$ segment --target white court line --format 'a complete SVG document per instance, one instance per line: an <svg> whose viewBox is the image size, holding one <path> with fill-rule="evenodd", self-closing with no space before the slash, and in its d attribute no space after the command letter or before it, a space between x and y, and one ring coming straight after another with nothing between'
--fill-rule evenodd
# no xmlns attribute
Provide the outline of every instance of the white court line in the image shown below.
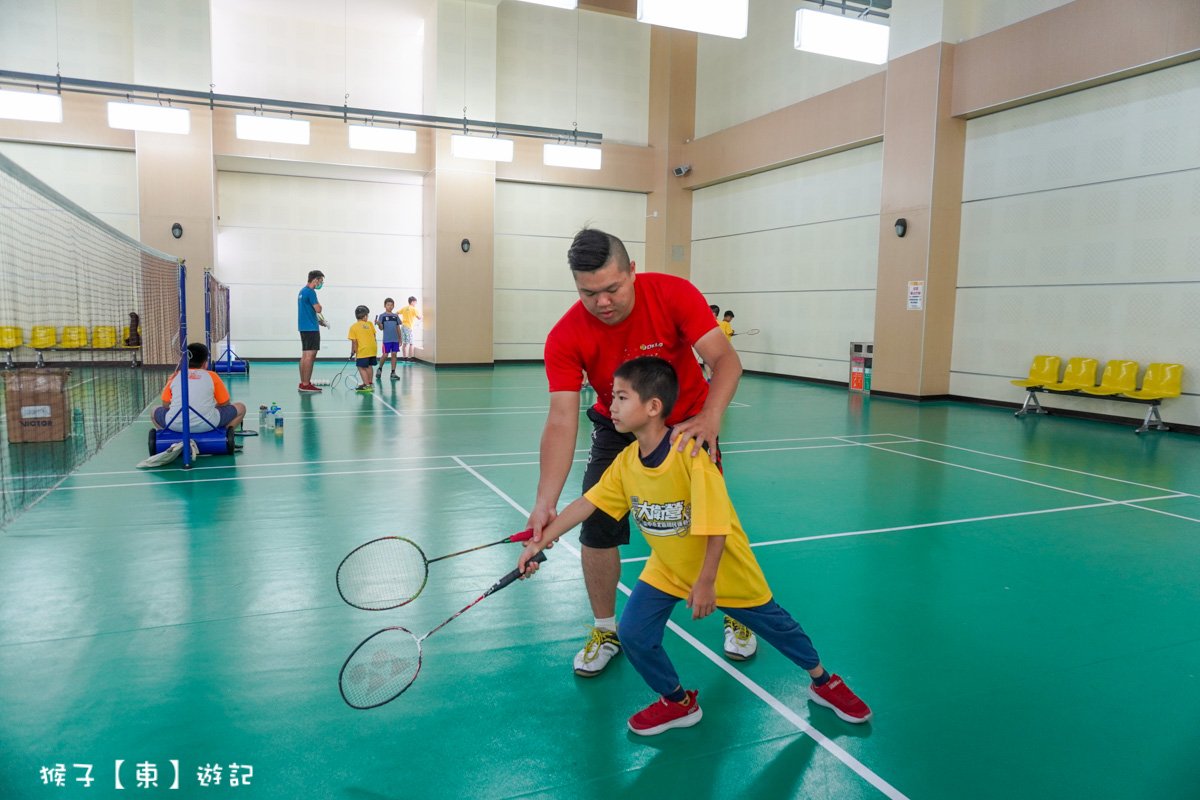
<svg viewBox="0 0 1200 800"><path fill-rule="evenodd" d="M908 798L831 740L758 684L730 665L674 622L669 620L667 626L684 640L712 662L748 689L795 727L815 740L819 745L892 800L908 800ZM469 466L460 461L460 464L518 512L527 518L530 514L508 495ZM558 545L566 549L580 559L581 553L573 544L560 539ZM632 592L624 583L619 583L618 588L627 596Z"/></svg>
<svg viewBox="0 0 1200 800"><path fill-rule="evenodd" d="M1195 497L1199 495L1147 484L1102 475L1085 471L1055 465L996 454L952 445L942 442L906 437L911 442L929 444L991 457L999 459L1013 461L1102 479L1160 491L1172 492Z"/></svg>
<svg viewBox="0 0 1200 800"><path fill-rule="evenodd" d="M985 516L864 530L810 536L750 543L751 548L755 548L826 539L849 537L920 529L1010 518L1098 508L1133 503L1172 499L1186 495L1172 494L1127 501L1110 501L1098 503ZM636 563L648 560L648 556L623 558L620 563Z"/></svg>
<svg viewBox="0 0 1200 800"><path fill-rule="evenodd" d="M1120 501L1100 496L1068 489L1017 477L993 472L955 463L890 449L884 445L892 443L871 444L866 442L866 447L918 459L966 470L999 477L1006 479L1100 500L1107 501L1150 512L1192 521L1200 522L1200 519L1136 505L1133 504L1140 501ZM1175 493L1180 497L1187 496L1192 497L1196 496L1185 493ZM1162 491L1173 492L1169 489L1158 489Z"/></svg>

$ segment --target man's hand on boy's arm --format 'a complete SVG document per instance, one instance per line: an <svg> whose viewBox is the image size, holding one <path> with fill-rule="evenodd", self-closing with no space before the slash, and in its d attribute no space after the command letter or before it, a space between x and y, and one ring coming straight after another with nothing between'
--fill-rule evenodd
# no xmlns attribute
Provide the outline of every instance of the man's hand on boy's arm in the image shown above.
<svg viewBox="0 0 1200 800"><path fill-rule="evenodd" d="M707 536L705 556L700 573L687 599L687 607L692 609L692 620L701 619L711 614L716 608L716 599L715 584L720 560L724 552L726 536Z"/></svg>
<svg viewBox="0 0 1200 800"><path fill-rule="evenodd" d="M585 496L575 500L549 523L542 532L542 537L529 541L518 560L518 568L522 573L522 579L531 575L539 568L539 563L528 563L530 558L543 550L550 548L558 538L586 520L597 509Z"/></svg>

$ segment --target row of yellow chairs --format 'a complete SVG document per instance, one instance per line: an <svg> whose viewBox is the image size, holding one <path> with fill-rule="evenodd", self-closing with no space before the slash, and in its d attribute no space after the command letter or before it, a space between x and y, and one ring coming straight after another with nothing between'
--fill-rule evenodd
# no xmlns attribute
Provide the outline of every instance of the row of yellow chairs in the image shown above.
<svg viewBox="0 0 1200 800"><path fill-rule="evenodd" d="M1151 404L1139 433L1148 429L1152 417L1156 418L1158 430L1166 430L1155 407L1164 399L1179 397L1182 392L1183 367L1180 363L1149 363L1139 389L1136 384L1140 365L1136 361L1108 360L1098 385L1095 380L1099 362L1092 358L1070 358L1060 381L1059 374L1061 359L1057 356L1038 355L1034 357L1028 379L1010 381L1014 385L1026 388L1028 393L1025 403L1016 416L1022 416L1030 410L1040 413L1045 413L1035 395L1038 391L1071 392L1098 397L1132 400Z"/></svg>
<svg viewBox="0 0 1200 800"><path fill-rule="evenodd" d="M28 347L35 349L47 349L51 348L76 349L90 347L86 327L81 326L63 326L61 342L58 338L57 329L53 326L33 326ZM124 347L124 342L129 338L130 330L128 326L124 326L120 340L118 340L116 326L97 326L92 329L91 349L103 349ZM0 350L10 350L24 345L22 329L15 327L0 327Z"/></svg>

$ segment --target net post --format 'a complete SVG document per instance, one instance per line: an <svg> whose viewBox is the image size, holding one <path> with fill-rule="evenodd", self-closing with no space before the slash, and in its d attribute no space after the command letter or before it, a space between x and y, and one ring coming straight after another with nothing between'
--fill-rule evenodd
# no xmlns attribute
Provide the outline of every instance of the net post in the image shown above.
<svg viewBox="0 0 1200 800"><path fill-rule="evenodd" d="M189 374L186 309L186 267L184 258L178 260L179 287L179 305L180 327L179 338L181 354L179 371L181 387L180 392L182 424L182 447L183 469L191 469L192 463L190 421Z"/></svg>
<svg viewBox="0 0 1200 800"><path fill-rule="evenodd" d="M204 289L205 293L205 344L209 351L211 359L212 349L212 320L211 307L212 303L211 286L211 272L205 271Z"/></svg>

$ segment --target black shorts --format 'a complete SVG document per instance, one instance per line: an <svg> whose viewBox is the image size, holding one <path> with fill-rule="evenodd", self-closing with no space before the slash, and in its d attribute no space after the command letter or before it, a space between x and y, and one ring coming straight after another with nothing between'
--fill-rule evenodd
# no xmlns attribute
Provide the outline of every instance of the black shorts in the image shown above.
<svg viewBox="0 0 1200 800"><path fill-rule="evenodd" d="M302 351L320 351L320 331L299 331L302 345Z"/></svg>
<svg viewBox="0 0 1200 800"><path fill-rule="evenodd" d="M360 368L369 368L377 365L377 356L370 356L372 357L356 358L356 366Z"/></svg>
<svg viewBox="0 0 1200 800"><path fill-rule="evenodd" d="M637 440L633 433L621 433L615 429L610 419L602 415L593 408L589 408L586 413L593 426L589 456L583 479L582 488L584 493L597 484L606 469L627 446ZM628 514L617 520L597 508L581 525L580 544L596 549L607 549L630 543L630 527ZM719 441L717 447L718 456L717 467L721 468Z"/></svg>

